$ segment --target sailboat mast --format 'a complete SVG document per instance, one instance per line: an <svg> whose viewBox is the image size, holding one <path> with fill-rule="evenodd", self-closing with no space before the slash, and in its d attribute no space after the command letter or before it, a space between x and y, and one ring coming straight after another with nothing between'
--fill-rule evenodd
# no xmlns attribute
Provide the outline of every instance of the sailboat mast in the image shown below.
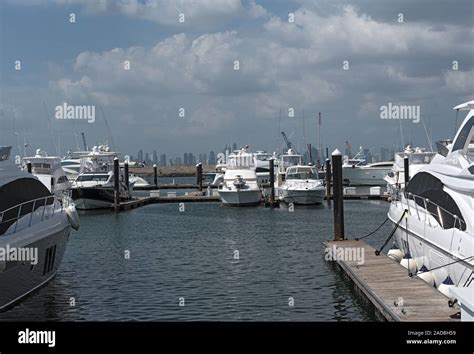
<svg viewBox="0 0 474 354"><path fill-rule="evenodd" d="M321 112L319 112L318 119L318 163L320 166L321 162L321 148L322 150L321 141Z"/></svg>

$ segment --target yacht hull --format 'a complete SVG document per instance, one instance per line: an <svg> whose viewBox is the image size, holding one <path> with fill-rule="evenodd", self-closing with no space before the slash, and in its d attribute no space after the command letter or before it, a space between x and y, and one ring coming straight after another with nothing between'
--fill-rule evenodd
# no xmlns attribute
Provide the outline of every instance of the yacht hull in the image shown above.
<svg viewBox="0 0 474 354"><path fill-rule="evenodd" d="M14 305L19 301L44 285L55 276L60 264L65 251L71 228L69 225L61 229L59 228L52 232L49 228L41 230L34 237L38 240L28 244L24 244L20 246L26 248L38 248L38 263L32 266L30 262L7 262L1 264L0 277L0 282L2 290L0 292L0 311L4 311ZM17 244L15 247L21 247Z"/></svg>
<svg viewBox="0 0 474 354"><path fill-rule="evenodd" d="M95 188L97 187L85 188L80 187L72 189L72 197L78 210L86 210L103 209L112 208L114 205L114 190L110 188ZM128 200L128 198L122 195L118 198L122 201Z"/></svg>
<svg viewBox="0 0 474 354"><path fill-rule="evenodd" d="M350 185L357 186L382 186L387 184L385 177L391 170L391 168L379 168L343 167L343 176L344 182Z"/></svg>
<svg viewBox="0 0 474 354"><path fill-rule="evenodd" d="M434 280L434 286L438 288L448 280L458 287L474 287L474 266L473 261L459 261L472 255L473 244L469 238L463 236L463 231L456 229L450 229L444 230L439 227L433 227L427 222L419 221L417 214L413 213L401 222L394 235L396 247L401 250L403 255L409 255L412 266L416 265L415 272L424 269L430 272ZM392 203L389 213L389 217L393 223L397 223L401 216L402 212L402 208L397 208Z"/></svg>
<svg viewBox="0 0 474 354"><path fill-rule="evenodd" d="M260 189L251 189L249 190L229 190L227 191L223 190L219 190L219 194L223 205L226 206L233 206L237 207L244 206L254 206L260 204L261 194Z"/></svg>
<svg viewBox="0 0 474 354"><path fill-rule="evenodd" d="M325 189L309 190L294 190L284 189L280 192L282 193L282 197L285 203L291 203L301 205L307 205L322 204L325 194Z"/></svg>

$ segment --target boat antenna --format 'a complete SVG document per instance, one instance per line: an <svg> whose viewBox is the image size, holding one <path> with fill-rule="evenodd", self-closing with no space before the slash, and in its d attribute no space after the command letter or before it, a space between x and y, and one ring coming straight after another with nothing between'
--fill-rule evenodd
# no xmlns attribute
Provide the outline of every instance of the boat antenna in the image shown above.
<svg viewBox="0 0 474 354"><path fill-rule="evenodd" d="M429 136L427 131L426 126L422 117L420 115L420 119L422 123L425 133L426 136L430 147L430 150L433 151L432 140L431 142L430 136Z"/></svg>
<svg viewBox="0 0 474 354"><path fill-rule="evenodd" d="M458 119L459 109L456 109L456 116L455 120L454 135L452 136L456 136L457 132Z"/></svg>
<svg viewBox="0 0 474 354"><path fill-rule="evenodd" d="M319 112L318 117L318 160L320 165L322 162L322 158L321 160L322 155L321 151L322 147L321 142L321 112Z"/></svg>
<svg viewBox="0 0 474 354"><path fill-rule="evenodd" d="M101 110L106 126L106 127L108 131L109 136L112 143L113 152L114 150L116 153L116 149L114 141L107 121L105 113L102 107L103 106L99 106Z"/></svg>
<svg viewBox="0 0 474 354"><path fill-rule="evenodd" d="M401 138L402 149L406 148L405 147L403 136L403 132L402 128L401 119L399 119L400 134Z"/></svg>
<svg viewBox="0 0 474 354"><path fill-rule="evenodd" d="M16 123L16 119L13 106L12 108L11 106L13 121L14 129L14 133L16 137L18 153L21 157L21 154L22 156L21 149L19 138L19 134L17 130Z"/></svg>
<svg viewBox="0 0 474 354"><path fill-rule="evenodd" d="M47 120L48 120L48 124L50 132L50 133L52 137L53 142L57 157L58 155L59 157L59 152L54 135L54 134L49 116L49 114L45 103L43 100L43 105Z"/></svg>
<svg viewBox="0 0 474 354"><path fill-rule="evenodd" d="M72 121L73 127L73 134L75 139L76 151L79 151L80 150L79 146L78 141L77 133L75 129L75 124L74 120Z"/></svg>
<svg viewBox="0 0 474 354"><path fill-rule="evenodd" d="M278 136L280 135L281 129L281 107L280 105L279 113L278 128Z"/></svg>

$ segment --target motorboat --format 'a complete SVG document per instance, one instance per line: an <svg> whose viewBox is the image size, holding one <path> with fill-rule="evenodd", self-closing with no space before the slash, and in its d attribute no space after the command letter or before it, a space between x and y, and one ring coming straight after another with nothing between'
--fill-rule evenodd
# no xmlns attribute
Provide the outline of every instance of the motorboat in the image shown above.
<svg viewBox="0 0 474 354"><path fill-rule="evenodd" d="M298 154L293 150L289 149L286 154L281 155L275 189L280 200L289 203L304 205L321 204L325 196L325 190L324 181L319 178L318 170L314 165L302 165L302 156Z"/></svg>
<svg viewBox="0 0 474 354"><path fill-rule="evenodd" d="M434 151L426 151L426 149L418 147L414 148L409 145L407 145L403 152L396 153L392 169L384 178L387 183L387 189L390 193L401 188L403 189L405 184L404 161L405 157L408 157L409 171L409 178L415 174L422 168L430 163L436 154Z"/></svg>
<svg viewBox="0 0 474 354"><path fill-rule="evenodd" d="M65 196L62 201L51 193L44 183L31 174L18 168L9 158L11 147L0 147L0 255L0 310L5 310L20 301L26 296L47 283L54 277L57 272L64 254L71 231L71 227L79 228L79 220L73 203Z"/></svg>
<svg viewBox="0 0 474 354"><path fill-rule="evenodd" d="M223 181L218 188L219 194L223 205L228 206L251 206L260 204L262 194L257 182L255 155L248 152L246 148L242 148L242 149L229 155L224 174Z"/></svg>
<svg viewBox="0 0 474 354"><path fill-rule="evenodd" d="M381 186L386 184L385 177L392 169L394 162L392 161L379 162L366 164L366 160L362 157L363 152L362 148L357 155L352 158L344 157L342 168L343 172L343 179L345 184L353 186Z"/></svg>
<svg viewBox="0 0 474 354"><path fill-rule="evenodd" d="M64 194L67 194L71 187L71 184L64 170L63 170L60 157L50 156L44 151L37 149L34 157L24 157L22 160L22 168L27 171L29 165L31 168L31 173L41 181L48 189L51 193L60 197Z"/></svg>
<svg viewBox="0 0 474 354"><path fill-rule="evenodd" d="M449 297L453 298L452 288L474 288L474 135L474 100L454 107L456 111L469 111L453 141L447 145L438 145L438 151L429 164L424 164L412 177L404 189L399 189L397 197L392 200L388 214L391 221L398 226L395 233L395 248L389 251L389 256L398 261L412 273L417 275Z"/></svg>
<svg viewBox="0 0 474 354"><path fill-rule="evenodd" d="M80 173L72 184L72 197L76 204L77 209L84 210L112 208L114 205L115 199L114 180L115 178L113 169L114 161L117 157L116 152L106 151L94 146L92 150L88 155L81 158L81 166ZM119 202L128 200L132 197L133 183L129 181L129 186L126 185L125 176L122 169L119 173L119 187L118 196Z"/></svg>

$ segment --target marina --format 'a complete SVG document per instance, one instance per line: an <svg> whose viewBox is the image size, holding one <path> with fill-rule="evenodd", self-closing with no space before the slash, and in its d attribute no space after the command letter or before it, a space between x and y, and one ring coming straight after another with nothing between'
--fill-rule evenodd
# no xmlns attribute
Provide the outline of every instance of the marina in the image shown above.
<svg viewBox="0 0 474 354"><path fill-rule="evenodd" d="M150 348L158 352L312 352L326 350L337 352L473 352L474 298L474 193L473 0L363 0L326 1L276 0L56 0L50 1L0 0L2 53L0 103L0 352L148 352Z"/></svg>

